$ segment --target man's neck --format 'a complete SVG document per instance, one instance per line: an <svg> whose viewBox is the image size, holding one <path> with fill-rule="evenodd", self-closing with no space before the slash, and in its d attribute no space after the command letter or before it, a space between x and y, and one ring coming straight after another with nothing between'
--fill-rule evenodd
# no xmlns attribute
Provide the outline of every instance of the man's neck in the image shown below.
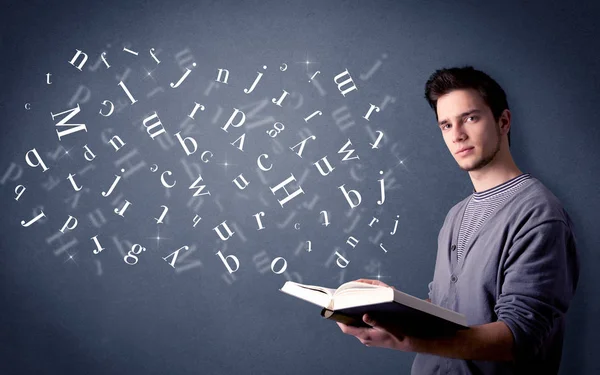
<svg viewBox="0 0 600 375"><path fill-rule="evenodd" d="M476 192L481 192L493 188L522 174L519 168L514 163L508 163L493 165L489 165L482 170L469 172L470 177Z"/></svg>

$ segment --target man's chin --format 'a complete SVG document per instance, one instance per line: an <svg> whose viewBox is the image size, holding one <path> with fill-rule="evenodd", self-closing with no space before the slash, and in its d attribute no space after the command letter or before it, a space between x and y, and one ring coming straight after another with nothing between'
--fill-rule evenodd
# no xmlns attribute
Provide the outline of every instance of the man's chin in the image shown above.
<svg viewBox="0 0 600 375"><path fill-rule="evenodd" d="M459 168L464 171L466 172L470 172L475 170L478 169L477 167L472 164L463 165L459 164L458 163Z"/></svg>
<svg viewBox="0 0 600 375"><path fill-rule="evenodd" d="M464 171L468 171L467 172L471 169L471 165L467 165L459 163L457 163L460 169Z"/></svg>

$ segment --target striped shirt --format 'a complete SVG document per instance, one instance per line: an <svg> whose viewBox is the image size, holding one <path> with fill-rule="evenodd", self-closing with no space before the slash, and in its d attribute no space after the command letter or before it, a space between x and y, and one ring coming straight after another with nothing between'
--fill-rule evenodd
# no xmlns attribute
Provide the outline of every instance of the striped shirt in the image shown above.
<svg viewBox="0 0 600 375"><path fill-rule="evenodd" d="M464 314L470 327L502 320L511 331L514 339L513 361L490 361L444 357L426 353L416 353L411 370L412 375L452 374L491 375L537 374L557 374L560 366L567 311L578 283L580 265L572 221L557 197L533 176L521 175L494 188L467 196L450 209L439 232L437 253L433 279L428 286L432 304ZM460 236L464 250L459 263L457 255ZM465 213L470 203L471 213Z"/></svg>
<svg viewBox="0 0 600 375"><path fill-rule="evenodd" d="M460 262L465 247L470 239L472 234L478 230L494 212L499 207L510 197L531 181L531 177L529 173L524 173L497 186L481 192L476 192L474 189L466 208L461 224L458 238L457 251L458 262Z"/></svg>

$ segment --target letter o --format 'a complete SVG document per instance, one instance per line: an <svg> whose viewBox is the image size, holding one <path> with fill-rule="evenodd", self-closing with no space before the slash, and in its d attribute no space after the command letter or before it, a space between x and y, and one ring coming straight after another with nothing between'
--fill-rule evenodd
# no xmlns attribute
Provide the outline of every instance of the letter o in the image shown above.
<svg viewBox="0 0 600 375"><path fill-rule="evenodd" d="M271 263L271 267L272 271L276 274L279 274L284 273L287 267L287 263L285 259L281 257L276 257ZM278 272L274 270L275 265L280 258L284 262L283 266L279 272L278 270Z"/></svg>

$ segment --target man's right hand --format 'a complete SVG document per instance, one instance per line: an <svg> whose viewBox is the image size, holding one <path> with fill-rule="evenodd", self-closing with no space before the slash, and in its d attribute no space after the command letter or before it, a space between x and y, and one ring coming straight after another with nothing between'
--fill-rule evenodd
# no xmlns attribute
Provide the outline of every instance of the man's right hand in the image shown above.
<svg viewBox="0 0 600 375"><path fill-rule="evenodd" d="M379 280L367 279L361 278L353 281L368 283L369 284L383 286L390 287L395 289L394 287L384 283Z"/></svg>
<svg viewBox="0 0 600 375"><path fill-rule="evenodd" d="M353 281L368 283L368 284L384 286L393 288L396 289L394 287L384 283L383 282L379 280L367 279L361 278ZM425 301L432 303L429 297Z"/></svg>

